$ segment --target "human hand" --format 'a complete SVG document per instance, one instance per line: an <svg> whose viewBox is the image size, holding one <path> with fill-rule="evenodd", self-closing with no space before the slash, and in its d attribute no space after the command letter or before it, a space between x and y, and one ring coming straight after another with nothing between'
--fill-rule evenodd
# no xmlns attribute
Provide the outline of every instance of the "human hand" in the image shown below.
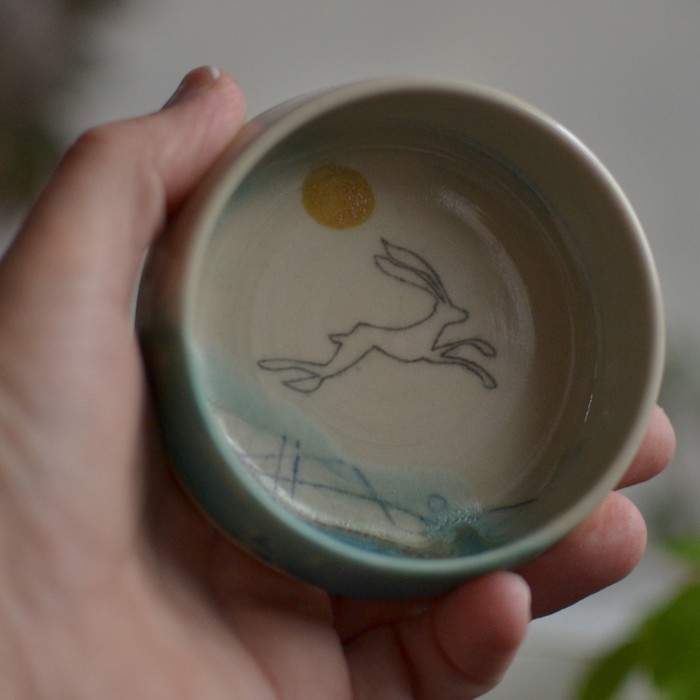
<svg viewBox="0 0 700 700"><path fill-rule="evenodd" d="M550 550L515 573L496 572L473 579L438 601L384 602L338 599L266 567L225 538L194 508L173 479L155 429L131 315L133 291L144 252L244 122L244 100L229 76L202 68L190 74L165 109L148 117L112 124L89 132L68 152L0 265L0 686L3 698L221 699L288 700L473 699L497 683L523 639L530 616L550 613L624 577L637 564L645 545L645 524L635 507L623 495L614 492L587 522ZM621 485L629 485L657 474L672 458L674 439L668 419L657 409L639 453Z"/></svg>

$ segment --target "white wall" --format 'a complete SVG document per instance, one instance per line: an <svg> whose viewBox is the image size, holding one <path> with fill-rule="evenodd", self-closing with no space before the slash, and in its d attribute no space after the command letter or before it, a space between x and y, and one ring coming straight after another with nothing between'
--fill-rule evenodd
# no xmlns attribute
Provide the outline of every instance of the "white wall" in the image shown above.
<svg viewBox="0 0 700 700"><path fill-rule="evenodd" d="M201 64L217 64L236 75L244 87L253 113L298 93L362 77L403 73L442 74L485 83L512 93L543 108L584 140L610 168L635 206L655 250L668 302L670 321L698 321L696 299L700 299L700 275L695 274L695 255L700 217L700 4L691 0L521 0L433 0L420 3L397 0L293 0L129 0L127 9L106 21L100 47L103 62L80 104L71 111L68 128L75 133L92 123L156 108L188 69Z"/></svg>

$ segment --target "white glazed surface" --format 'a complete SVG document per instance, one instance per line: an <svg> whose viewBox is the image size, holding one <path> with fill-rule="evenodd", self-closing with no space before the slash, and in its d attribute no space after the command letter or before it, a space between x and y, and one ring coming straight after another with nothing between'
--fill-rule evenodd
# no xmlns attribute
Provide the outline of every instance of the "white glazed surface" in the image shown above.
<svg viewBox="0 0 700 700"><path fill-rule="evenodd" d="M195 340L208 397L229 445L273 497L303 518L329 528L416 552L445 554L454 524L472 526L476 540L508 538L500 514L530 507L565 454L575 447L591 395L596 355L594 314L574 254L562 242L561 223L520 177L486 155L435 140L423 142L396 131L389 140L359 135L268 160L256 169L232 199L209 243L198 293ZM376 204L368 221L341 231L317 224L302 206L301 184L312 169L331 162L359 171L371 185ZM453 305L470 316L458 324L427 290L387 272L392 253L407 260L416 255L438 275ZM373 329L364 355L358 350L338 373L317 384L298 368L305 362L322 365L341 355L331 335L346 334L342 349L361 348L357 324ZM429 361L438 342L472 340L454 352L476 366Z"/></svg>

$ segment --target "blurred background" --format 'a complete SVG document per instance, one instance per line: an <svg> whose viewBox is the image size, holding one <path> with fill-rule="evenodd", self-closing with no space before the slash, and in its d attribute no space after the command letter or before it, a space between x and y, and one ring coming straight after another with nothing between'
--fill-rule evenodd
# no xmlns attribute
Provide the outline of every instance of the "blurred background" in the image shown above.
<svg viewBox="0 0 700 700"><path fill-rule="evenodd" d="M643 564L628 580L566 611L532 624L526 645L501 686L487 695L488 700L564 700L574 697L578 679L596 657L635 628L648 612L666 601L688 575L685 565L665 551L668 538L700 534L700 430L700 71L700 0L440 0L405 2L398 0L112 0L0 0L0 244L5 245L61 151L88 126L157 109L191 67L214 64L235 74L247 94L251 115L296 94L356 79L395 74L434 74L471 80L504 90L541 108L578 135L608 167L635 207L656 257L667 306L668 368L661 402L676 424L680 444L674 466L661 478L628 491L650 521L651 545ZM660 697L642 679L627 684L619 696L636 700Z"/></svg>

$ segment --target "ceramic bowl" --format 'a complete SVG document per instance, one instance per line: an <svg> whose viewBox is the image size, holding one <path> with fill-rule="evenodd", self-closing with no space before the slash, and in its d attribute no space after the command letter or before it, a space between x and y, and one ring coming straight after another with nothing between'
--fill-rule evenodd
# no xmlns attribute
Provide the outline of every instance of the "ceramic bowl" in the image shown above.
<svg viewBox="0 0 700 700"><path fill-rule="evenodd" d="M204 512L245 548L275 566L333 592L360 597L416 597L442 593L468 576L521 563L551 546L585 518L619 480L639 446L657 394L662 369L663 325L660 295L652 258L637 218L617 185L597 159L563 127L527 104L484 87L445 80L408 78L366 81L295 99L249 122L152 251L144 273L138 306L138 325L164 435L177 475Z"/></svg>

